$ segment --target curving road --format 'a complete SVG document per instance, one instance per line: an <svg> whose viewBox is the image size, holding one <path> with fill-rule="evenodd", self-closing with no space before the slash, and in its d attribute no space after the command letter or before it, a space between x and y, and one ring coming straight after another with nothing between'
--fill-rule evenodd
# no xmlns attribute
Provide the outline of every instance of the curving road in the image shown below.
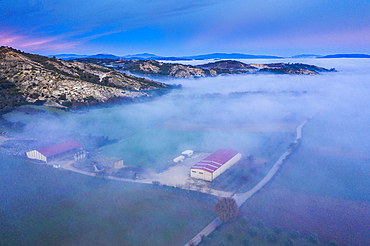
<svg viewBox="0 0 370 246"><path fill-rule="evenodd" d="M239 207L240 207L252 196L266 185L276 173L280 167L287 156L291 154L292 150L288 149L277 161L265 177L255 186L250 190L244 193L235 194L235 195L231 197L235 199ZM217 218L216 218L200 232L193 238L187 243L184 245L187 246L196 245L200 243L203 236L207 236L217 228L217 227L223 223ZM304 121L296 128L297 136L294 144L298 143L302 136L302 127L313 117L310 117Z"/></svg>

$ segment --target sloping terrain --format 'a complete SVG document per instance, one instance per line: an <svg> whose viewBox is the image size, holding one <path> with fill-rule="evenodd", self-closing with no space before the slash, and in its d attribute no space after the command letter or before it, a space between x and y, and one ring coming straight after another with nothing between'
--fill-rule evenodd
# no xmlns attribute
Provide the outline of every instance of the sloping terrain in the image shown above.
<svg viewBox="0 0 370 246"><path fill-rule="evenodd" d="M24 98L27 103L59 103L68 106L75 104L98 102L105 102L119 98L124 99L131 99L144 96L148 96L147 92L151 90L170 88L168 85L118 72L103 66L92 63L86 64L74 61L65 61L22 52L8 47L0 47L0 76L2 88L1 96L5 90L11 89L14 97L5 99L12 101L22 101ZM6 106L2 102L2 108Z"/></svg>

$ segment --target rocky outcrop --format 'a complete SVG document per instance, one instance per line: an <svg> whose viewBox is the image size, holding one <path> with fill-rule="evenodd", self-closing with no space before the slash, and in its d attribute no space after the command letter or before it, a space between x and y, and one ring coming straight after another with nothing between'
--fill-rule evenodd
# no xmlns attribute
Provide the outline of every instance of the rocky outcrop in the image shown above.
<svg viewBox="0 0 370 246"><path fill-rule="evenodd" d="M62 104L70 106L73 103L106 102L115 98L130 99L141 97L148 97L148 91L169 88L171 87L168 85L118 72L103 66L91 63L87 64L74 61L65 61L47 57L25 53L8 47L0 47L0 80L14 86L17 91L17 95L21 95L28 103L46 102L50 105Z"/></svg>

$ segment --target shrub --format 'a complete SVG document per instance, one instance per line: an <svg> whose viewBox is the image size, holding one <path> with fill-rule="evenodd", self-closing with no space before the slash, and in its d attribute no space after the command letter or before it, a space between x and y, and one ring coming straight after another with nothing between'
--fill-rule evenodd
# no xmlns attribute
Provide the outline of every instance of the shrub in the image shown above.
<svg viewBox="0 0 370 246"><path fill-rule="evenodd" d="M308 237L308 241L314 244L317 244L319 240L318 241L318 236L315 232L314 234L312 234Z"/></svg>
<svg viewBox="0 0 370 246"><path fill-rule="evenodd" d="M329 246L339 246L339 243L335 241L331 241L329 244Z"/></svg>
<svg viewBox="0 0 370 246"><path fill-rule="evenodd" d="M250 246L250 242L249 238L245 237L246 238L241 239L240 244L244 246Z"/></svg>
<svg viewBox="0 0 370 246"><path fill-rule="evenodd" d="M292 239L289 239L285 240L279 245L284 246L293 246L294 245L294 241Z"/></svg>
<svg viewBox="0 0 370 246"><path fill-rule="evenodd" d="M66 100L66 94L62 94L59 96L59 100Z"/></svg>
<svg viewBox="0 0 370 246"><path fill-rule="evenodd" d="M302 237L301 236L301 234L297 231L293 230L289 232L289 234L290 238L295 239Z"/></svg>
<svg viewBox="0 0 370 246"><path fill-rule="evenodd" d="M277 226L273 228L274 233L278 235L281 234L282 230L282 228L278 226Z"/></svg>
<svg viewBox="0 0 370 246"><path fill-rule="evenodd" d="M237 232L242 232L243 231L243 227L239 224L235 224L233 228L234 231Z"/></svg>
<svg viewBox="0 0 370 246"><path fill-rule="evenodd" d="M269 233L267 236L267 241L271 243L276 243L277 242L277 238L276 234L272 233Z"/></svg>
<svg viewBox="0 0 370 246"><path fill-rule="evenodd" d="M227 241L232 242L234 241L235 237L233 233L229 232L230 233L227 233L226 237Z"/></svg>
<svg viewBox="0 0 370 246"><path fill-rule="evenodd" d="M70 108L72 107L72 102L68 101L65 101L61 104L64 106Z"/></svg>
<svg viewBox="0 0 370 246"><path fill-rule="evenodd" d="M207 245L208 244L212 241L211 240L210 238L203 235L201 237L201 242Z"/></svg>
<svg viewBox="0 0 370 246"><path fill-rule="evenodd" d="M264 222L263 223L260 219L258 222L257 220L256 226L260 229L264 228L265 225Z"/></svg>
<svg viewBox="0 0 370 246"><path fill-rule="evenodd" d="M246 226L249 222L249 219L245 216L244 216L240 218L240 223L242 226Z"/></svg>
<svg viewBox="0 0 370 246"><path fill-rule="evenodd" d="M249 235L252 237L256 237L258 235L259 229L256 227L250 227L249 230Z"/></svg>

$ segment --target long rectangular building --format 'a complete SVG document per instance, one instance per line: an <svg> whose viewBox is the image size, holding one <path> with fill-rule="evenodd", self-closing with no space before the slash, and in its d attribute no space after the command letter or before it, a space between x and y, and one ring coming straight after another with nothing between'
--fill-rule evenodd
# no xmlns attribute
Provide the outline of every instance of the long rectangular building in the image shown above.
<svg viewBox="0 0 370 246"><path fill-rule="evenodd" d="M38 149L30 151L26 153L27 157L31 159L35 159L47 162L57 158L75 154L79 149L83 149L81 144L74 140L70 140L68 141L48 146Z"/></svg>
<svg viewBox="0 0 370 246"><path fill-rule="evenodd" d="M239 161L242 155L238 152L233 150L227 149L220 149L201 161L196 164L190 168L190 175L191 177L208 181L212 181L221 174L233 165L238 161Z"/></svg>

